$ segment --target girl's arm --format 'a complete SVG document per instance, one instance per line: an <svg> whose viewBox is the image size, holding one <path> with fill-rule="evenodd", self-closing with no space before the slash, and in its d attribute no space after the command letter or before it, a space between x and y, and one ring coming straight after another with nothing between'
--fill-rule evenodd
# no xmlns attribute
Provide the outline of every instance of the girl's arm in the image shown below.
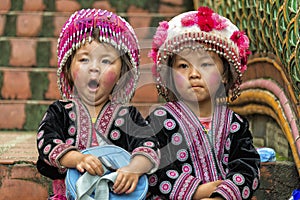
<svg viewBox="0 0 300 200"><path fill-rule="evenodd" d="M123 148L129 152L131 152L131 161L128 165L117 170L118 174L116 181L114 185L114 191L117 193L130 193L134 191L137 185L140 176L146 173L150 173L154 171L158 168L160 160L159 161L158 143L156 137L154 137L153 131L150 126L141 115L137 109L133 106L125 107L125 106L120 108L115 118L110 131L108 135L108 139L114 143L114 144Z"/></svg>
<svg viewBox="0 0 300 200"><path fill-rule="evenodd" d="M78 148L66 143L67 139L74 140L76 139L71 136L67 137L68 135L68 131L69 121L68 114L64 106L67 102L56 101L49 106L43 118L40 123L37 134L37 148L39 156L37 163L37 168L40 173L49 178L54 179L59 179L64 178L66 169L61 166L59 162L59 158L65 153L72 150L76 150Z"/></svg>

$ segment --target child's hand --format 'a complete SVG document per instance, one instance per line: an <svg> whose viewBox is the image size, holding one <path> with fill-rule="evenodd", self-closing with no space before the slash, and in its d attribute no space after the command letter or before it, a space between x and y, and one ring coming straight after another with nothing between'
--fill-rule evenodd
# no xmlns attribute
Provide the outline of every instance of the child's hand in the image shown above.
<svg viewBox="0 0 300 200"><path fill-rule="evenodd" d="M140 173L136 172L136 169L134 169L128 165L117 170L118 174L113 187L115 193L120 194L124 193L128 194L134 191L137 185L139 178L142 174L143 173Z"/></svg>
<svg viewBox="0 0 300 200"><path fill-rule="evenodd" d="M99 176L103 175L104 171L102 167L102 165L99 159L96 157L90 154L82 154L81 158L78 161L76 165L76 169L81 172L84 173L82 172L86 171L92 175L99 175Z"/></svg>
<svg viewBox="0 0 300 200"><path fill-rule="evenodd" d="M92 175L99 175L99 176L103 175L104 171L102 167L102 165L100 161L96 156L89 154L82 154L81 152L74 150L72 150L68 152L59 160L61 165L68 168L76 168L78 171L82 173L86 171Z"/></svg>
<svg viewBox="0 0 300 200"><path fill-rule="evenodd" d="M193 199L202 199L200 200L208 198L216 189L222 182L222 180L217 180L219 181L210 182L203 184L199 185L193 197Z"/></svg>

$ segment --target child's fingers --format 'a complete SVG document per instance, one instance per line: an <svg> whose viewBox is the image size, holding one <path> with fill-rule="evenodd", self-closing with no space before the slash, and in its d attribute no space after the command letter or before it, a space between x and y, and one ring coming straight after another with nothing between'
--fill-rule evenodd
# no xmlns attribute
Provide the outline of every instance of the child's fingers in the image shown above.
<svg viewBox="0 0 300 200"><path fill-rule="evenodd" d="M133 181L130 187L126 192L126 194L132 193L136 188L137 184L137 182L135 181Z"/></svg>
<svg viewBox="0 0 300 200"><path fill-rule="evenodd" d="M128 181L123 179L120 185L119 186L118 190L116 190L116 193L119 194L125 193L130 187L131 186L131 182ZM125 186L122 186L123 185Z"/></svg>
<svg viewBox="0 0 300 200"><path fill-rule="evenodd" d="M85 168L88 173L92 175L96 175L96 173L94 169L91 165L87 164L86 166L85 164Z"/></svg>
<svg viewBox="0 0 300 200"><path fill-rule="evenodd" d="M76 169L77 167L77 169L80 173L84 173L85 169L80 165L77 165Z"/></svg>
<svg viewBox="0 0 300 200"><path fill-rule="evenodd" d="M116 190L118 188L122 181L123 177L122 173L118 173L117 177L114 183L114 187L113 185L114 190Z"/></svg>
<svg viewBox="0 0 300 200"><path fill-rule="evenodd" d="M100 176L102 176L104 172L102 165L101 164L97 166L96 165L95 169L94 169L96 174Z"/></svg>

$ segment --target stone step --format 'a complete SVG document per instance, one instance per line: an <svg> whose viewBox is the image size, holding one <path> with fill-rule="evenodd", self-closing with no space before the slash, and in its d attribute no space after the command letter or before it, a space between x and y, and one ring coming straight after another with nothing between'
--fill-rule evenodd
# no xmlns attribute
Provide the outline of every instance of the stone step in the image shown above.
<svg viewBox="0 0 300 200"><path fill-rule="evenodd" d="M0 200L14 200L18 199L27 200L37 200L46 199L50 188L50 181L46 178L40 175L37 170L35 165L38 155L36 145L36 134L33 132L17 132L1 131L0 136Z"/></svg>
<svg viewBox="0 0 300 200"><path fill-rule="evenodd" d="M46 100L0 100L0 130L9 130L14 131L12 130L35 131L37 128L39 123L42 118L48 107L54 100L44 101ZM154 85L146 85L140 88L137 92L133 100L132 104L136 106L144 117L148 115L151 109L157 104L157 100L155 101L157 98L156 90Z"/></svg>

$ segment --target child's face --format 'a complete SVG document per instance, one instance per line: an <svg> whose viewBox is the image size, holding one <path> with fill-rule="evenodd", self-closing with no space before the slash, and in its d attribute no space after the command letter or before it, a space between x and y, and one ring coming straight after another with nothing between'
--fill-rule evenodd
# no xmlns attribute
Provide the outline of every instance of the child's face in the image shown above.
<svg viewBox="0 0 300 200"><path fill-rule="evenodd" d="M113 88L117 82L120 76L122 62L119 54L117 50L108 44L93 41L86 44L77 50L71 63L71 74L74 84L75 90L85 104L92 105L99 105L99 104L107 101L111 92Z"/></svg>
<svg viewBox="0 0 300 200"><path fill-rule="evenodd" d="M211 101L220 85L222 80L223 66L222 60L220 58L217 53L211 52L207 52L201 49L193 50L189 49L185 49L175 56L175 61L172 67L173 71L173 78L176 89L180 98L186 101L193 101L204 102Z"/></svg>

